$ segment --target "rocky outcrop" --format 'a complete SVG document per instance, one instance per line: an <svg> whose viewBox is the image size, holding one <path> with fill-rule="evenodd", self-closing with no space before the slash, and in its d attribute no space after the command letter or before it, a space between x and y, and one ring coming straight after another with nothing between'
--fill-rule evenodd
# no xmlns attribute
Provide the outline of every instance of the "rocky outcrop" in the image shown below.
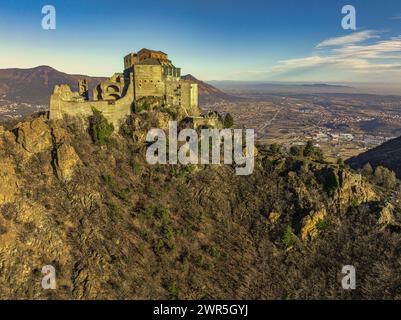
<svg viewBox="0 0 401 320"><path fill-rule="evenodd" d="M6 203L12 202L15 200L16 194L18 190L18 180L16 176L15 170L15 166L11 159L6 159L1 162L0 168L0 205Z"/></svg>
<svg viewBox="0 0 401 320"><path fill-rule="evenodd" d="M355 203L364 203L376 200L378 199L378 197L371 185L368 184L362 176L362 175L348 171L341 170L338 172L339 184L339 188L337 193L334 198L342 210L346 210L350 204Z"/></svg>
<svg viewBox="0 0 401 320"><path fill-rule="evenodd" d="M393 225L395 222L394 212L395 208L394 207L391 203L387 203L380 211L379 215L378 224L383 226L385 227L389 225Z"/></svg>
<svg viewBox="0 0 401 320"><path fill-rule="evenodd" d="M303 219L302 223L301 234L301 239L304 240L310 239L312 240L318 236L319 232L317 224L320 222L324 222L325 218L327 217L327 213L326 209L321 209L316 212L312 213Z"/></svg>
<svg viewBox="0 0 401 320"><path fill-rule="evenodd" d="M17 126L17 142L22 145L24 149L30 153L39 153L48 150L52 149L52 138L50 129L42 117L40 117L31 122L27 122L21 123Z"/></svg>
<svg viewBox="0 0 401 320"><path fill-rule="evenodd" d="M57 175L59 179L67 181L71 180L75 169L81 162L81 161L75 150L71 145L65 144L61 144L61 146L57 148L56 153L55 166Z"/></svg>
<svg viewBox="0 0 401 320"><path fill-rule="evenodd" d="M277 212L271 212L268 217L268 220L270 224L273 224L277 222L280 218L281 214Z"/></svg>

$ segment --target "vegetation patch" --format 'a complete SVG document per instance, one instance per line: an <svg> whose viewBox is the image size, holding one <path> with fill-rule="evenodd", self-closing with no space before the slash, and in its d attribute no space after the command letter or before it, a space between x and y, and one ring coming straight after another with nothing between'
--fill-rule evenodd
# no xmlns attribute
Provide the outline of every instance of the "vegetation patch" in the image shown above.
<svg viewBox="0 0 401 320"><path fill-rule="evenodd" d="M101 111L97 110L96 108L92 108L93 116L90 117L89 122L90 126L89 127L91 137L94 143L100 146L105 146L110 144L110 138L114 131L114 127L112 123L109 123L103 115Z"/></svg>

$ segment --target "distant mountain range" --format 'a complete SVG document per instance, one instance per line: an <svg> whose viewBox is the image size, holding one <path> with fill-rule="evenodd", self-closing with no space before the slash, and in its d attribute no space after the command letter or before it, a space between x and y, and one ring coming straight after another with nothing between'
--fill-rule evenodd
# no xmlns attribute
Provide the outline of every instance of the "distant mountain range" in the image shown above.
<svg viewBox="0 0 401 320"><path fill-rule="evenodd" d="M396 138L385 143L377 147L355 157L351 158L346 161L348 165L355 169L362 168L365 164L370 163L374 168L380 165L384 166L394 171L399 179L401 179L401 138Z"/></svg>
<svg viewBox="0 0 401 320"><path fill-rule="evenodd" d="M93 77L85 75L75 75L62 72L48 66L40 66L29 69L19 69L15 68L9 69L0 69L0 98L14 102L22 102L40 105L48 105L52 93L55 85L60 84L68 84L74 90L78 90L77 83L78 79L84 79L88 80L91 93L94 86L108 78L104 77ZM219 100L232 100L236 98L229 95L211 85L197 79L191 75L187 75L182 78L196 82L199 86L199 98L201 103Z"/></svg>
<svg viewBox="0 0 401 320"><path fill-rule="evenodd" d="M48 66L40 66L29 69L19 69L15 68L11 69L0 69L0 98L15 102L25 102L33 104L49 104L49 100L55 85L60 84L69 84L73 90L77 90L77 80L83 78L88 80L91 88L100 82L106 79L102 77L92 77L84 75L72 75L58 71Z"/></svg>
<svg viewBox="0 0 401 320"><path fill-rule="evenodd" d="M230 95L219 89L207 83L200 80L199 80L190 74L189 74L182 77L183 79L192 81L193 82L198 84L199 96L200 101L201 103L205 103L214 101L223 100L229 101L238 100L239 98L232 95Z"/></svg>
<svg viewBox="0 0 401 320"><path fill-rule="evenodd" d="M304 83L282 82L269 82L247 81L210 81L210 84L220 89L235 92L258 93L256 94L265 93L277 94L284 93L304 93L308 94L315 93L356 93L363 92L363 90L350 86L338 84L316 83Z"/></svg>

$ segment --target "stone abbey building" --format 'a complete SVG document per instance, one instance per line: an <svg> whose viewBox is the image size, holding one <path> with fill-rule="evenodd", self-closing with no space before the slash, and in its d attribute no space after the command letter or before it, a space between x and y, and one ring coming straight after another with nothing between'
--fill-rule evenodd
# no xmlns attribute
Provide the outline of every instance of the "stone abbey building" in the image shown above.
<svg viewBox="0 0 401 320"><path fill-rule="evenodd" d="M79 92L73 92L69 86L64 84L55 86L50 103L50 119L62 119L64 115L75 116L91 116L94 108L102 112L108 121L112 122L115 128L119 128L124 118L137 110L142 102L151 100L156 101L161 105L169 107L182 108L183 113L187 116L199 116L198 101L198 85L181 78L181 69L174 66L165 52L143 49L138 52L127 55L124 59L124 72L115 74L109 79L99 84L93 89L92 100L90 97L89 86L86 80L80 80L78 84Z"/></svg>

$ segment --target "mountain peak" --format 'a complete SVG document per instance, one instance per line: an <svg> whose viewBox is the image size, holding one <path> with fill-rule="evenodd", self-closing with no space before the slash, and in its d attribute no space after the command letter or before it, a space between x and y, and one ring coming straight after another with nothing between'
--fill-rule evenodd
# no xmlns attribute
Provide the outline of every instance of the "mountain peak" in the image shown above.
<svg viewBox="0 0 401 320"><path fill-rule="evenodd" d="M188 80L197 84L198 84L198 87L201 104L202 103L212 100L235 100L239 98L230 95L211 85L205 82L198 79L191 74L187 74L187 75L182 76L183 79Z"/></svg>

